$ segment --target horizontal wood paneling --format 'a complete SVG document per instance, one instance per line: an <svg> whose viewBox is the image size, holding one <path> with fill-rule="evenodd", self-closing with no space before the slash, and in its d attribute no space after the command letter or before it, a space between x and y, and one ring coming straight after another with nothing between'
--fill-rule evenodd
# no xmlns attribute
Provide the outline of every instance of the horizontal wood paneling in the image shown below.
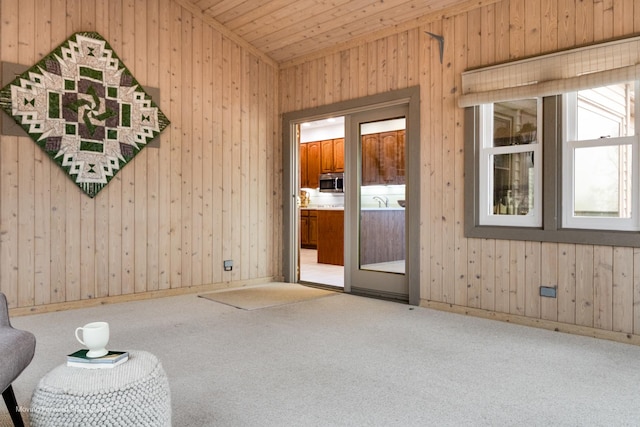
<svg viewBox="0 0 640 427"><path fill-rule="evenodd" d="M465 239L463 233L463 116L455 102L460 86L459 73L465 69L545 53L632 34L640 28L640 4L627 0L605 2L594 0L503 0L452 16L448 14L411 30L405 30L322 56L316 54L281 67L280 107L285 112L327 104L342 90L342 99L350 99L420 83L422 102L421 125L422 164L421 177L421 298L435 306L449 304L513 316L524 316L538 322L556 322L619 333L640 335L640 271L638 251L625 248L532 242ZM334 80L320 79L313 71L338 54L341 58L339 73L342 86L338 87ZM436 41L426 36L425 31L445 35L444 63L440 63ZM539 289L541 285L558 287L558 299L540 298Z"/></svg>
<svg viewBox="0 0 640 427"><path fill-rule="evenodd" d="M98 0L1 0L0 5L0 60L32 65L75 31L97 31L105 38L142 85L160 88L160 105L173 124L160 136L160 148L146 148L93 199L88 198L28 138L0 136L0 290L6 293L11 307L33 307L98 298L148 293L171 288L227 286L279 276L281 268L280 245L273 237L280 234L281 208L280 189L281 167L278 109L278 74L274 64L220 33L208 19L172 0L127 0L106 2ZM223 272L222 260L234 259L233 272Z"/></svg>

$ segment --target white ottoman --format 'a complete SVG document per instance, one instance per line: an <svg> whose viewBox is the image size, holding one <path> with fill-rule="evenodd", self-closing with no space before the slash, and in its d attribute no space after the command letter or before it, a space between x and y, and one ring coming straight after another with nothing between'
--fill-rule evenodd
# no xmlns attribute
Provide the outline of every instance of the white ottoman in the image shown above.
<svg viewBox="0 0 640 427"><path fill-rule="evenodd" d="M69 367L62 365L55 368L40 380L32 396L30 411L30 422L33 427L48 426L171 426L171 409L170 390L167 377L159 361L153 354L142 351L129 351L129 360L121 365L107 369L89 369Z"/></svg>

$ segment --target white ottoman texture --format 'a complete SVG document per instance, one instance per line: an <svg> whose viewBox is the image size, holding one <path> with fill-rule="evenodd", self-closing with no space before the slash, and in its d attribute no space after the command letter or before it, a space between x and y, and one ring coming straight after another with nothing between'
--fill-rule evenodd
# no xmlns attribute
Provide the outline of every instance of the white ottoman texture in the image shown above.
<svg viewBox="0 0 640 427"><path fill-rule="evenodd" d="M32 427L53 426L128 426L171 426L171 403L168 379L159 361L153 354L142 351L130 351L128 361L121 365L106 369L89 369L63 366L58 366L40 380L32 396L30 411L30 421Z"/></svg>

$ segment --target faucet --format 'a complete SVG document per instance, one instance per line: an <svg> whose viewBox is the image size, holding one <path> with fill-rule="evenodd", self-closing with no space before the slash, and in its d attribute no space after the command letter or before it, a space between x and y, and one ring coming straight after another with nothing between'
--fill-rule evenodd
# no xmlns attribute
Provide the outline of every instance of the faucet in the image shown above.
<svg viewBox="0 0 640 427"><path fill-rule="evenodd" d="M378 201L379 208L380 206L381 208L384 203L384 207L388 207L389 199L385 196L379 197L381 196L374 196L373 199L377 201ZM381 197L385 197L383 198Z"/></svg>

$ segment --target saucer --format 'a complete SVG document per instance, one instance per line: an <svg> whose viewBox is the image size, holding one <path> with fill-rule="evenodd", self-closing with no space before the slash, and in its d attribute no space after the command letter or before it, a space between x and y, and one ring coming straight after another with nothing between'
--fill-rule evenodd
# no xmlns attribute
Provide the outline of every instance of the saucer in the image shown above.
<svg viewBox="0 0 640 427"><path fill-rule="evenodd" d="M91 358L96 358L104 356L109 352L104 348L103 349L97 350L91 350L87 352L86 357Z"/></svg>

